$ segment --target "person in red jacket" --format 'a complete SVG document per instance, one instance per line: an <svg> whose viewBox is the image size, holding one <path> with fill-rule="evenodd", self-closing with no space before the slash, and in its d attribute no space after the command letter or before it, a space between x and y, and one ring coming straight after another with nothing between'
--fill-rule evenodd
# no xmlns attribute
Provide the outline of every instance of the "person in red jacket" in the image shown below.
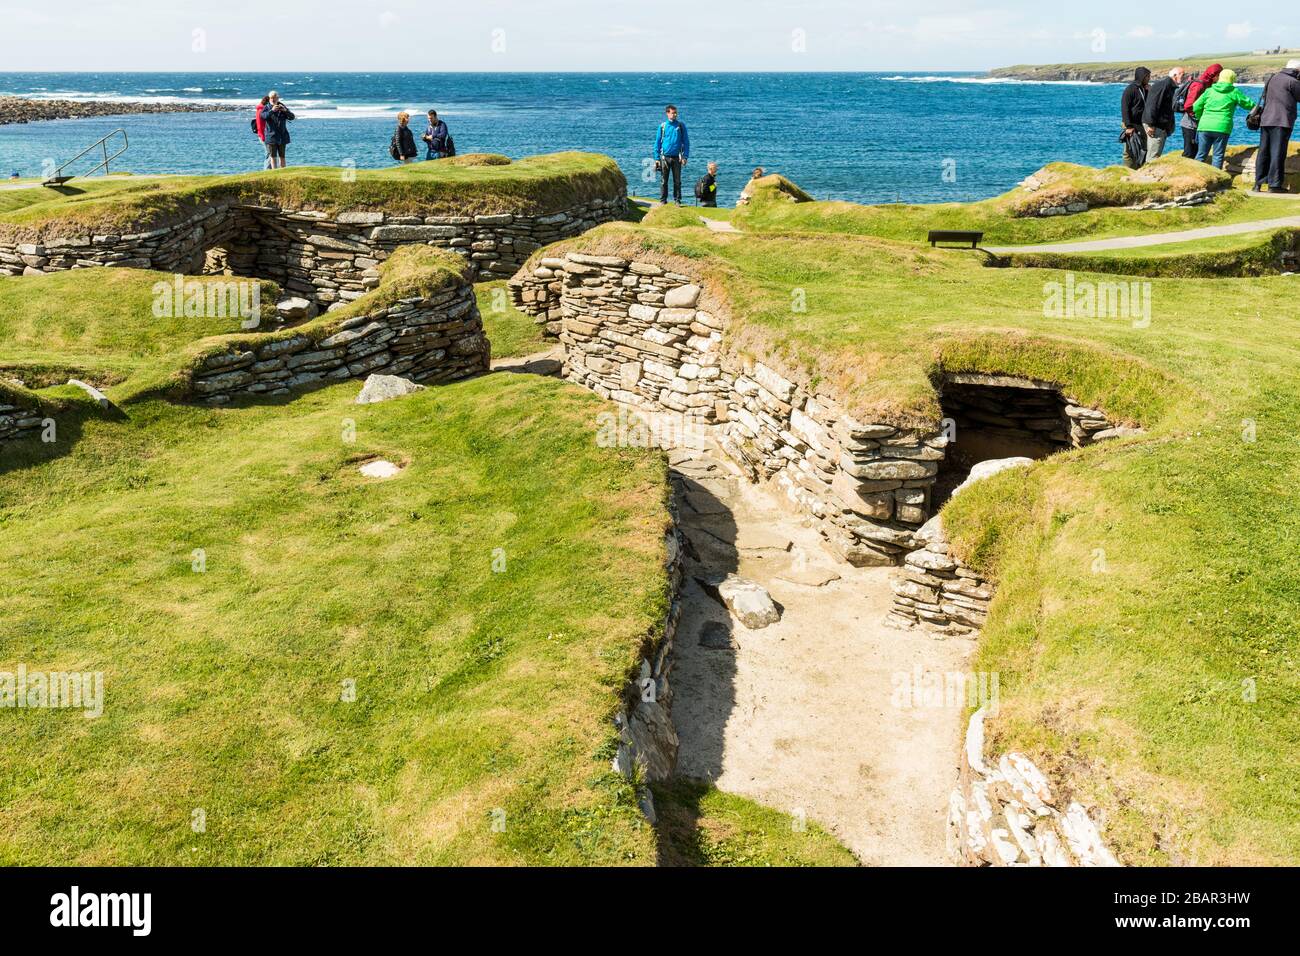
<svg viewBox="0 0 1300 956"><path fill-rule="evenodd" d="M1198 123L1192 111L1193 106L1202 93L1217 81L1222 70L1221 64L1214 64L1204 70L1199 78L1192 81L1189 85L1184 102L1178 105L1182 113L1181 127L1184 139L1184 149L1182 155L1193 159L1197 158L1197 131Z"/></svg>
<svg viewBox="0 0 1300 956"><path fill-rule="evenodd" d="M269 102L269 96L264 96L255 109L254 126L256 134L265 148L265 122L261 114L262 107L266 106ZM271 154L267 151L264 160L264 168L268 169L272 167Z"/></svg>

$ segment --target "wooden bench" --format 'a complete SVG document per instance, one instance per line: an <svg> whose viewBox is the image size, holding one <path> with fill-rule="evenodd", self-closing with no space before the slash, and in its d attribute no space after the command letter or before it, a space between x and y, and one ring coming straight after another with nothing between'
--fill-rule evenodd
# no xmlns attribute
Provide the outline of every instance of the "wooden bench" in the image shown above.
<svg viewBox="0 0 1300 956"><path fill-rule="evenodd" d="M982 240L983 235L982 231L930 230L927 238L933 248L940 242L955 243L969 243L971 249L975 249Z"/></svg>

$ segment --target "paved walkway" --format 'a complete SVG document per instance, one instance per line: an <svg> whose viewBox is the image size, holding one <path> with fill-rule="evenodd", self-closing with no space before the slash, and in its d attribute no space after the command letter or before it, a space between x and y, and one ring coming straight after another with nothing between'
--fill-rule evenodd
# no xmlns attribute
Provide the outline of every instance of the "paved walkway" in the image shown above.
<svg viewBox="0 0 1300 956"><path fill-rule="evenodd" d="M986 251L997 254L1032 252L1053 253L1069 253L1092 252L1135 248L1178 243L1210 238L1259 232L1282 228L1300 228L1300 215L1197 228L1180 231L1103 239L1032 245L980 247Z"/></svg>

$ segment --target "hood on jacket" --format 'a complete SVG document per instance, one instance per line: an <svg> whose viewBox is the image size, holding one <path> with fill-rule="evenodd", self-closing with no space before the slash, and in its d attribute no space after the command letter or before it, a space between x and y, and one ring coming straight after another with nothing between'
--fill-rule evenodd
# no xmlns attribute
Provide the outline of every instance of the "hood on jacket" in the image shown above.
<svg viewBox="0 0 1300 956"><path fill-rule="evenodd" d="M1151 76L1150 68L1142 67L1136 67L1134 75L1134 82L1140 86L1144 86Z"/></svg>
<svg viewBox="0 0 1300 956"><path fill-rule="evenodd" d="M1224 89L1230 88L1234 85L1236 77L1235 71L1228 69L1224 69L1220 73L1217 81L1213 84L1215 88Z"/></svg>
<svg viewBox="0 0 1300 956"><path fill-rule="evenodd" d="M1219 77L1223 69L1220 64L1213 64L1202 72L1200 79L1203 84L1209 85L1216 81Z"/></svg>

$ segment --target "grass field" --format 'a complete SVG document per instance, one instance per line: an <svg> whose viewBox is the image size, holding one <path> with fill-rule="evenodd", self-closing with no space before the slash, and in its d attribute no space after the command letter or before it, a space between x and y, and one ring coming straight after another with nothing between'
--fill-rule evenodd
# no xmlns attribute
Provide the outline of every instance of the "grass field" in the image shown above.
<svg viewBox="0 0 1300 956"><path fill-rule="evenodd" d="M994 578L998 589L976 667L1001 673L1003 714L992 726L995 750L1023 749L1050 768L1064 791L1104 809L1107 834L1127 863L1296 863L1300 856L1300 678L1295 667L1300 614L1300 567L1289 557L1300 523L1288 489L1300 476L1293 423L1300 414L1300 326L1289 317L1295 278L1151 278L1149 324L1139 316L1047 315L1049 284L1067 281L1059 270L984 268L981 258L867 237L806 232L718 235L696 226L668 229L607 225L578 241L585 251L671 261L722 291L731 316L730 347L754 356L770 356L845 400L859 419L933 425L941 415L931 378L940 370L1001 372L1054 380L1072 397L1148 430L1141 438L1069 452L978 485L949 508L947 520L958 551ZM1120 277L1086 272L1075 279L1118 282ZM811 207L784 203L782 209L815 215ZM901 225L907 210L890 212Z"/></svg>

